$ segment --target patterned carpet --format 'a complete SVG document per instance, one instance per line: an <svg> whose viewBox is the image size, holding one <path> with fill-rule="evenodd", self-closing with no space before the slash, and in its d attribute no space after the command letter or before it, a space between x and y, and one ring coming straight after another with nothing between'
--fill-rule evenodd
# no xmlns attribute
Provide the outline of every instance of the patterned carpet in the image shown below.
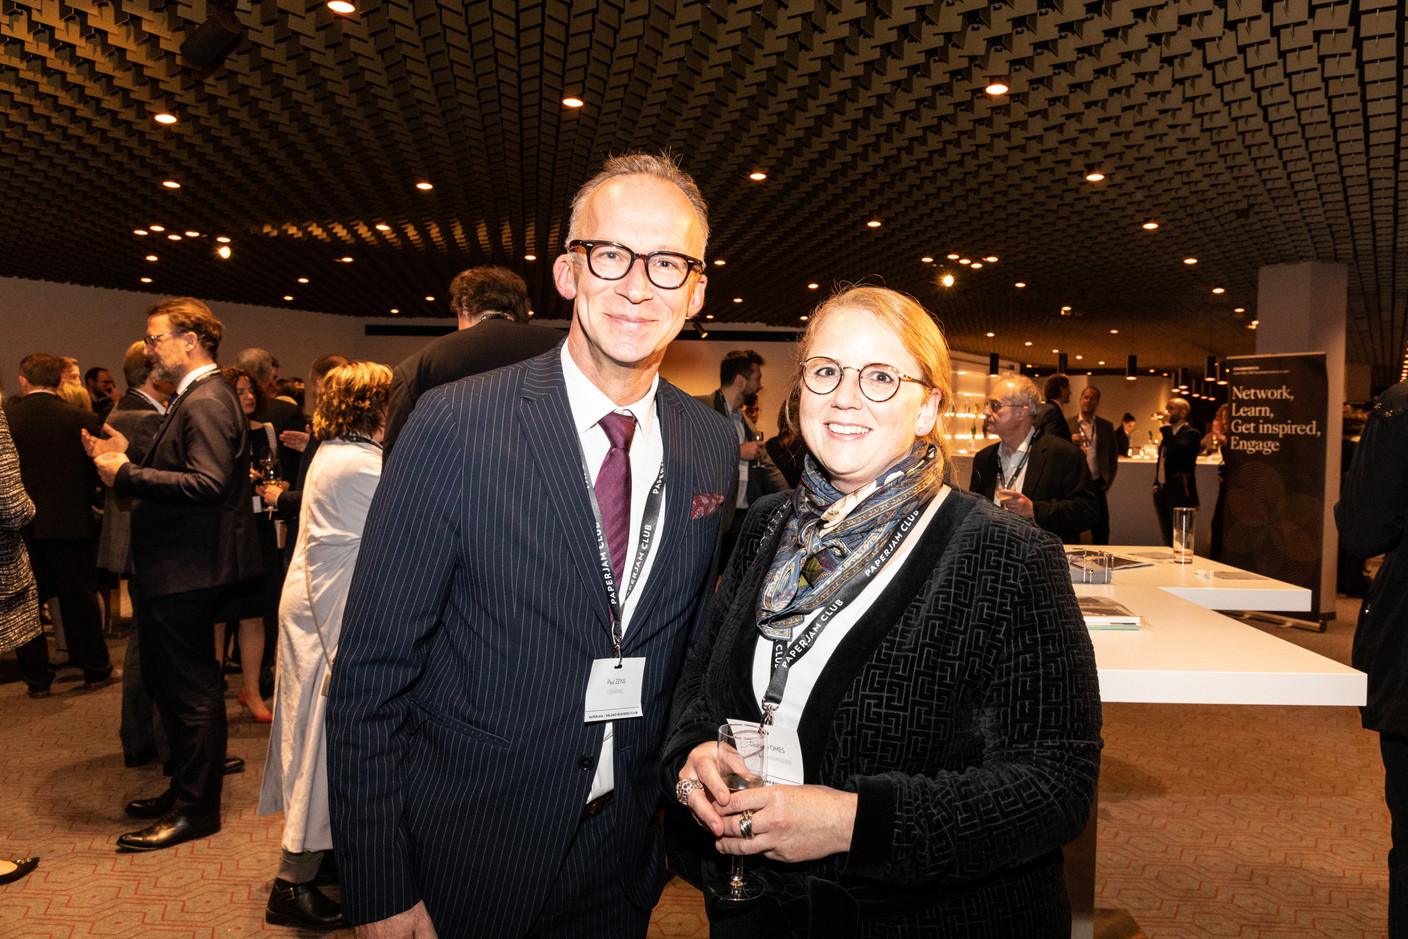
<svg viewBox="0 0 1408 939"><path fill-rule="evenodd" d="M1360 728L1356 711L1340 708L1270 708L1107 704L1101 788L1097 906L1128 912L1149 939L1184 937L1378 937L1384 934L1388 825L1376 737ZM42 855L37 872L0 890L0 937L216 937L293 933L263 925L262 912L278 857L280 818L254 815L268 726L255 724L229 694L231 753L248 759L248 771L227 779L223 830L213 837L151 854L114 854L114 837L136 826L121 813L125 800L159 793L165 784L157 766L125 770L117 737L119 686L84 694L75 671L63 671L52 698L33 702L24 696L9 657L0 662L0 695L6 718L0 730L0 855ZM651 937L707 936L698 892L673 881L652 918ZM1339 618L1325 635L1266 627L1277 635L1346 662L1358 601L1340 599ZM114 660L121 661L122 641L113 640Z"/></svg>

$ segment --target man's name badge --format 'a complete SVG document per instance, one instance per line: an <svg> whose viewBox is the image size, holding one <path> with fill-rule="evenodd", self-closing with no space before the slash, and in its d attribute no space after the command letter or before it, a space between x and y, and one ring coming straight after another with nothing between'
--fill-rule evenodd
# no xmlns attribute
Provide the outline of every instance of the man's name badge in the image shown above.
<svg viewBox="0 0 1408 939"><path fill-rule="evenodd" d="M799 734L795 728L770 725L765 729L768 740L765 773L769 785L804 785L804 766ZM760 729L757 723L730 718L729 723L735 730L746 729Z"/></svg>
<svg viewBox="0 0 1408 939"><path fill-rule="evenodd" d="M611 657L594 660L586 692L584 721L588 723L639 717L643 716L641 705L645 657L619 659Z"/></svg>

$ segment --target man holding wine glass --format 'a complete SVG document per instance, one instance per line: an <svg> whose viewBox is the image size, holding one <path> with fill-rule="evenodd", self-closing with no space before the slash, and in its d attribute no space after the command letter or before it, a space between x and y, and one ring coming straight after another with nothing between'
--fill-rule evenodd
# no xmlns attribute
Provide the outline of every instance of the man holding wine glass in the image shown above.
<svg viewBox="0 0 1408 939"><path fill-rule="evenodd" d="M556 288L574 307L566 343L526 361L433 388L420 397L400 435L371 505L352 582L330 686L327 725L330 811L345 914L367 936L644 937L664 876L655 778L670 696L710 591L725 497L732 483L738 444L728 423L657 376L668 345L704 302L707 217L697 186L668 157L632 154L611 159L574 199L565 248L553 267Z"/></svg>

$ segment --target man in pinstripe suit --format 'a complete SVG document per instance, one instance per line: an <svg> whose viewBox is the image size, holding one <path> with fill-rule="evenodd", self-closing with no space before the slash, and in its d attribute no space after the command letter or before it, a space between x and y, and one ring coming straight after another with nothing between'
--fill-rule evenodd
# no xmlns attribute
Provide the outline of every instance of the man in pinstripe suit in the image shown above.
<svg viewBox="0 0 1408 939"><path fill-rule="evenodd" d="M328 720L330 804L346 914L365 936L643 936L663 881L655 773L671 692L711 589L719 536L736 460L737 440L729 423L656 375L668 344L703 304L707 211L694 183L668 159L637 154L611 159L574 199L566 252L553 265L557 290L575 306L566 343L526 362L442 386L422 396L390 458L370 512L348 603L330 693ZM629 689L622 710L592 706L619 686ZM616 487L625 461L629 463L629 494Z"/></svg>

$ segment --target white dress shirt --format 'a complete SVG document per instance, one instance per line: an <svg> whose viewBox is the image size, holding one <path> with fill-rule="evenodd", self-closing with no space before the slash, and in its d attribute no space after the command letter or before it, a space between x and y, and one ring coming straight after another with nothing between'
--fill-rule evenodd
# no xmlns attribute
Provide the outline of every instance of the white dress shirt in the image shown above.
<svg viewBox="0 0 1408 939"><path fill-rule="evenodd" d="M993 503L1001 507L1002 503L998 495L999 490L1006 489L1021 491L1024 483L1029 461L1027 457L1030 446L1035 434L1035 428L1032 428L1016 449L1009 452L1005 443L998 442L998 451L999 469L1001 476L994 488ZM1016 471L1015 478L1008 479Z"/></svg>
<svg viewBox="0 0 1408 939"><path fill-rule="evenodd" d="M663 462L664 450L654 405L660 379L655 376L645 396L633 403L619 407L588 379L572 358L564 342L560 351L567 396L585 464L594 483L611 444L599 422L607 413L631 413L637 424L630 450L631 482L630 529L624 574L627 579L638 548L646 501ZM666 493L662 487L661 511L662 516L639 576L630 594L623 599L623 635L628 629L664 534L664 509ZM613 725L607 721L604 738L587 802L614 789L613 746ZM603 641L600 657L611 655L610 643ZM617 584L618 593L627 590L627 584Z"/></svg>

